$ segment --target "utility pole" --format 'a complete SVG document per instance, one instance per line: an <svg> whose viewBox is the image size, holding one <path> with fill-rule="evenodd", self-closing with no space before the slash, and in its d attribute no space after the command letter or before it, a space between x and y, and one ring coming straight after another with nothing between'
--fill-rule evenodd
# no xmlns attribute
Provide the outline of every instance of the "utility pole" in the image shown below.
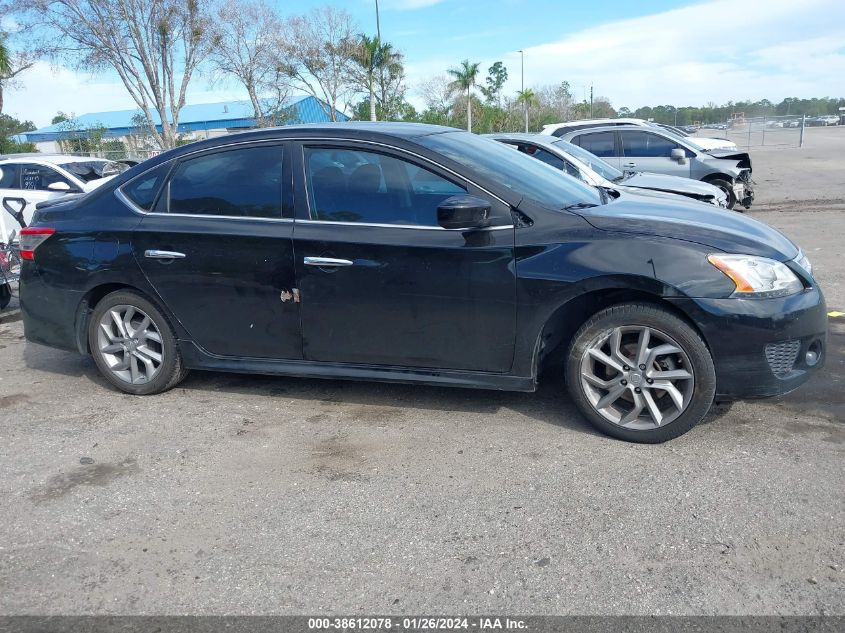
<svg viewBox="0 0 845 633"><path fill-rule="evenodd" d="M524 75L524 51L522 50L517 51L521 54L521 93L523 100L523 104L525 123L525 133L528 133L528 104L525 98Z"/></svg>
<svg viewBox="0 0 845 633"><path fill-rule="evenodd" d="M590 99L590 117L592 120L593 116L593 85L591 82Z"/></svg>

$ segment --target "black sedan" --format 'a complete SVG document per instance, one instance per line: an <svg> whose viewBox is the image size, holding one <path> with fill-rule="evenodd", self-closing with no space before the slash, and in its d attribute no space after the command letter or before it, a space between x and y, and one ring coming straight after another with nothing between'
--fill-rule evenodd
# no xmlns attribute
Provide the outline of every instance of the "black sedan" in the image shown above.
<svg viewBox="0 0 845 633"><path fill-rule="evenodd" d="M189 144L137 165L88 195L41 207L20 241L23 264L20 295L27 340L93 356L100 371L113 386L132 394L154 394L176 386L190 368L298 376L395 381L523 391L534 391L541 370L550 362L563 361L569 393L587 419L606 433L631 441L659 442L681 435L701 420L714 401L782 394L800 385L824 360L827 320L822 295L800 250L780 233L757 221L680 199L657 199L584 184L493 140L444 127L380 123L290 127L260 130Z"/></svg>

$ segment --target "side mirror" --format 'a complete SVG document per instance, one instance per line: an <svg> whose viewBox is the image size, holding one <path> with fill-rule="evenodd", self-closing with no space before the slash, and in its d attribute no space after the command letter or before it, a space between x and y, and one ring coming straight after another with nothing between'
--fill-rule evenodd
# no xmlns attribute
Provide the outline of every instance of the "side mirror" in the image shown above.
<svg viewBox="0 0 845 633"><path fill-rule="evenodd" d="M488 201L471 195L450 196L438 206L437 212L438 224L445 229L454 230L471 230L489 227L491 206Z"/></svg>
<svg viewBox="0 0 845 633"><path fill-rule="evenodd" d="M684 150L680 148L673 148L670 153L671 158L675 160L680 164L685 164L687 160L686 158L686 154Z"/></svg>
<svg viewBox="0 0 845 633"><path fill-rule="evenodd" d="M50 191L68 193L72 191L71 186L67 183L63 181L57 181L49 184L46 188Z"/></svg>

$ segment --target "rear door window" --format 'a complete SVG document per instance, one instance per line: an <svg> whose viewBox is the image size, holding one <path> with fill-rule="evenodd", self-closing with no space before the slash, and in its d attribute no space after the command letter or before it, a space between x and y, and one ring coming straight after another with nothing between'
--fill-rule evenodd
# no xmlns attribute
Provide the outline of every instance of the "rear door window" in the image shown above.
<svg viewBox="0 0 845 633"><path fill-rule="evenodd" d="M75 189L75 185L53 168L46 166L34 164L20 164L20 188L24 190L47 191L50 184L60 182L65 183L69 187Z"/></svg>
<svg viewBox="0 0 845 633"><path fill-rule="evenodd" d="M586 133L575 136L572 140L573 143L600 157L612 157L616 155L615 146L615 132L611 131Z"/></svg>
<svg viewBox="0 0 845 633"><path fill-rule="evenodd" d="M167 199L167 212L181 214L255 218L281 218L283 146L273 144L229 149L186 159L176 166L168 184Z"/></svg>
<svg viewBox="0 0 845 633"><path fill-rule="evenodd" d="M622 144L623 155L627 157L671 157L671 150L681 147L678 144L660 135L649 132L633 130L626 130L620 132Z"/></svg>

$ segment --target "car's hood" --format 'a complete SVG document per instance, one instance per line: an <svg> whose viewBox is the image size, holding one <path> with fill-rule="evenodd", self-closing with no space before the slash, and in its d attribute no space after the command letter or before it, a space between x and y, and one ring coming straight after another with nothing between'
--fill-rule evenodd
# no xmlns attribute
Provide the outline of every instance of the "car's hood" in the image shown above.
<svg viewBox="0 0 845 633"><path fill-rule="evenodd" d="M746 169L750 172L752 171L752 167L750 155L748 153L734 150L728 150L716 149L714 150L709 150L706 152L708 156L718 159L730 160L737 161L737 167L741 169Z"/></svg>
<svg viewBox="0 0 845 633"><path fill-rule="evenodd" d="M605 205L579 210L578 214L596 228L603 230L644 235L651 235L694 242L725 252L763 256L780 261L793 260L798 254L798 248L787 238L778 231L759 221L741 214L728 212L702 203L682 198L666 199L626 192L621 192L619 198Z"/></svg>
<svg viewBox="0 0 845 633"><path fill-rule="evenodd" d="M736 151L737 147L735 143L727 139L722 139L718 138L693 136L689 138L696 144L706 150L722 149L732 151Z"/></svg>
<svg viewBox="0 0 845 633"><path fill-rule="evenodd" d="M718 197L721 192L717 187L701 181L675 176L658 174L646 172L638 172L630 175L617 183L624 186L671 192L679 192L687 195L710 196Z"/></svg>

